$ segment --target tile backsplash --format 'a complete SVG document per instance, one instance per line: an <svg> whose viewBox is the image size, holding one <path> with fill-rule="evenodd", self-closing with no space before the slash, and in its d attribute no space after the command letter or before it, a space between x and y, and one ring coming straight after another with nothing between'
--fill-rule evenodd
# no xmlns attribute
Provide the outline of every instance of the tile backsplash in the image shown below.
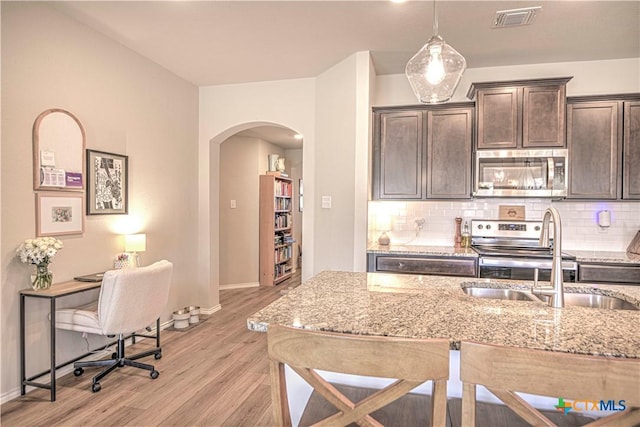
<svg viewBox="0 0 640 427"><path fill-rule="evenodd" d="M463 217L463 223L472 219L498 219L499 205L514 205L525 206L526 220L541 220L547 207L553 206L560 212L563 229L563 249L570 250L624 251L640 228L640 202L584 201L580 202L554 201L543 199L478 199L467 201L382 202L369 201L368 236L370 241L376 241L383 228L387 228L391 218L389 235L392 244L444 246L452 246L455 232L455 217ZM599 227L597 220L598 211L609 210L612 224L606 228ZM378 227L377 223L386 225Z"/></svg>

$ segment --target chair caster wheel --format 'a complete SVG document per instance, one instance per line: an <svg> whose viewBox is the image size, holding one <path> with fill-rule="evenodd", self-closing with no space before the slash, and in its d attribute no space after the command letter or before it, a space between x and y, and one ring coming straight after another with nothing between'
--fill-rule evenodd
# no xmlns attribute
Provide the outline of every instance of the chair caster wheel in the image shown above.
<svg viewBox="0 0 640 427"><path fill-rule="evenodd" d="M111 354L111 359L114 359L114 361L117 357L117 352L116 354L115 352Z"/></svg>
<svg viewBox="0 0 640 427"><path fill-rule="evenodd" d="M162 354L160 353L156 353L154 356L155 359L158 360L162 358Z"/></svg>
<svg viewBox="0 0 640 427"><path fill-rule="evenodd" d="M73 373L75 374L73 375L77 377L80 376L84 373L84 369L80 367L79 368L75 368Z"/></svg>
<svg viewBox="0 0 640 427"><path fill-rule="evenodd" d="M154 379L158 378L159 374L159 372L155 370L153 370L152 372L151 370L150 376L153 380Z"/></svg>
<svg viewBox="0 0 640 427"><path fill-rule="evenodd" d="M92 388L92 392L96 393L100 391L101 389L101 387L100 383L93 383Z"/></svg>

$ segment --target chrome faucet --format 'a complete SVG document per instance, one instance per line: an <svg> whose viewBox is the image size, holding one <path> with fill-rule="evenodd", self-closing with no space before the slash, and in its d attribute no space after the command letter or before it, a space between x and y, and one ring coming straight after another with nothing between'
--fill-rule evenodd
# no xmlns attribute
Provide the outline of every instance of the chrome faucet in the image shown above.
<svg viewBox="0 0 640 427"><path fill-rule="evenodd" d="M552 264L550 282L551 288L533 288L532 293L551 297L550 302L550 306L556 308L560 308L564 307L564 294L561 245L562 235L562 230L560 215L556 208L550 207L544 212L543 223L539 241L539 246L548 247L550 239L549 234L549 221L553 220L553 232L554 238L552 252ZM537 286L537 273L534 281Z"/></svg>

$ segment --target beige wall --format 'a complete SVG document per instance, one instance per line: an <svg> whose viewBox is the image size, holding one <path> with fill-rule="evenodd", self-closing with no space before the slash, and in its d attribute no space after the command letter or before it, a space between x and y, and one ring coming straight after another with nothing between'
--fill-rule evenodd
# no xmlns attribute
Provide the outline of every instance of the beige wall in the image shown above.
<svg viewBox="0 0 640 427"><path fill-rule="evenodd" d="M304 164L305 190L313 194L314 174L313 152L315 127L315 79L297 79L293 80L204 87L200 87L199 193L199 220L200 240L198 275L207 280L213 293L219 289L219 228L220 184L218 171L220 166L220 144L229 137L243 130L262 125L271 125L284 126L304 135L304 148L303 156ZM305 213L302 226L306 241L313 242L313 199L305 198ZM310 260L303 264L303 277L310 277L313 273L313 248L309 247L305 252L305 258Z"/></svg>
<svg viewBox="0 0 640 427"><path fill-rule="evenodd" d="M248 285L258 285L259 277L259 176L267 171L267 154L285 155L283 149L260 139L235 136L231 136L220 145L220 189L219 236L220 288L227 288ZM236 209L230 207L230 200L236 200Z"/></svg>
<svg viewBox="0 0 640 427"><path fill-rule="evenodd" d="M197 179L198 89L117 43L40 3L22 2L2 2L2 115L1 284L1 393L3 399L19 390L19 304L18 291L29 286L29 268L17 259L14 251L21 241L35 236L35 217L32 175L32 124L39 113L55 106L73 112L85 127L88 148L129 155L129 215L102 215L86 217L84 235L61 236L65 247L56 256L52 265L55 282L66 281L77 275L102 271L111 267L114 256L123 250L122 234L127 220L133 224L131 230L147 233L147 251L141 254L142 265L164 258L174 262L174 275L169 303L161 318L166 322L175 308L201 302L204 298L196 282L197 238ZM28 321L29 373L35 373L47 366L49 344L46 332L48 307L44 302L30 301ZM58 332L58 358L65 360L86 350L77 333ZM68 297L63 305L72 305L96 295ZM89 336L92 346L101 342L96 336Z"/></svg>

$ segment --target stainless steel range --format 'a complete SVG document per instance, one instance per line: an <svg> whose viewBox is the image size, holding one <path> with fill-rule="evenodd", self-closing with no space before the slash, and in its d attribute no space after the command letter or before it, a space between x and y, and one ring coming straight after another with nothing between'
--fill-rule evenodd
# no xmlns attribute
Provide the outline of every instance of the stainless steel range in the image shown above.
<svg viewBox="0 0 640 427"><path fill-rule="evenodd" d="M552 242L550 247L539 247L539 238L542 227L542 221L485 220L471 220L472 247L479 255L479 277L529 280L533 280L535 269L539 269L539 280L549 281L552 262ZM575 256L562 252L563 281L576 282L577 264Z"/></svg>

